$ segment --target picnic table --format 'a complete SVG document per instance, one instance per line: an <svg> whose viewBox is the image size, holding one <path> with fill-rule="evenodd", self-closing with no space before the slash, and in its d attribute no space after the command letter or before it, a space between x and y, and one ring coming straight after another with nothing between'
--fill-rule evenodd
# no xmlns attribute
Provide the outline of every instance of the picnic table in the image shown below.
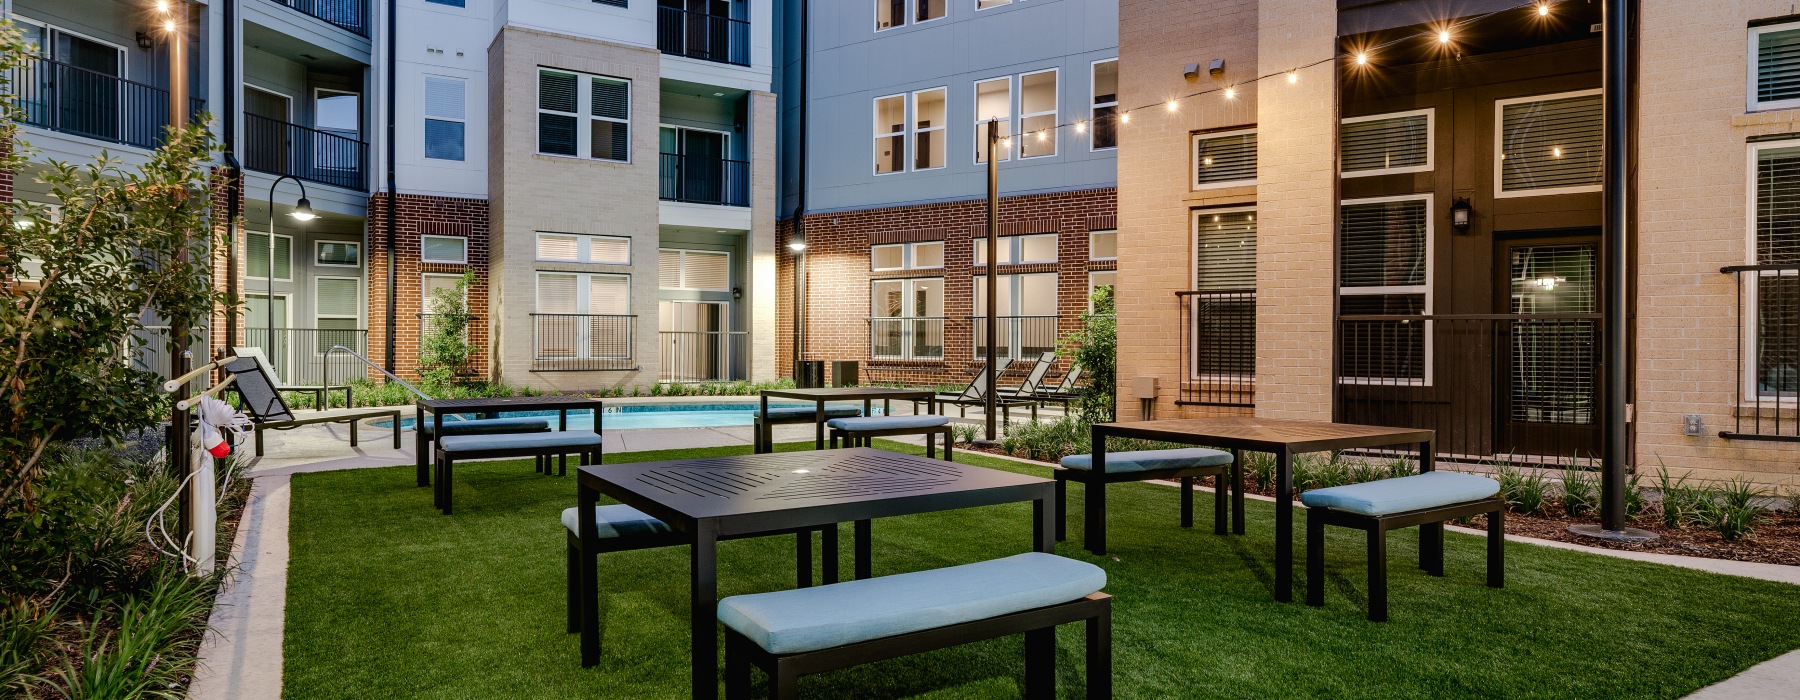
<svg viewBox="0 0 1800 700"><path fill-rule="evenodd" d="M935 391L930 389L914 389L863 387L833 387L827 388L765 390L761 392L760 415L762 419L763 430L773 432L769 419L769 398L783 398L814 402L816 406L815 425L816 430L815 449L825 450L825 404L830 401L863 401L863 416L870 415L874 400L883 400L884 412L891 415L892 400L908 401L915 400L927 401L932 413L936 412ZM766 440L761 444L773 444Z"/></svg>
<svg viewBox="0 0 1800 700"><path fill-rule="evenodd" d="M426 413L432 413L434 440L441 440L443 419L445 414L478 414L485 418L493 417L502 412L518 412L552 410L558 413L558 431L567 431L568 413L573 410L591 410L594 415L594 432L601 433L603 400L584 396L517 396L511 397L429 399L417 401L418 417L422 422Z"/></svg>

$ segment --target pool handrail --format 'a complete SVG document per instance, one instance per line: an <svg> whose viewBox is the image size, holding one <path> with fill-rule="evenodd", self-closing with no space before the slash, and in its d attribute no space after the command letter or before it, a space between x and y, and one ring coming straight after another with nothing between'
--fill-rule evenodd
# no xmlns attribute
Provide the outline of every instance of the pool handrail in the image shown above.
<svg viewBox="0 0 1800 700"><path fill-rule="evenodd" d="M432 400L433 398L423 392L412 384L388 371L354 350L342 345L334 345L325 352L323 361L326 384L329 384L329 378L330 358L333 353L341 350L392 380L398 383L408 391L423 400ZM449 414L454 420L468 420L457 414Z"/></svg>

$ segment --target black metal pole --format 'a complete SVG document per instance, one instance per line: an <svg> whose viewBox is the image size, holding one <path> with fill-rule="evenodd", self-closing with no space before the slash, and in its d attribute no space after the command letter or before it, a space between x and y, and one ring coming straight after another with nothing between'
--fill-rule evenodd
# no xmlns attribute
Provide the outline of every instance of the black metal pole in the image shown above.
<svg viewBox="0 0 1800 700"><path fill-rule="evenodd" d="M385 224L386 292L384 370L390 374L396 371L397 343L396 339L397 325L397 173L396 165L397 55L397 0L389 0L385 17L387 40L385 48L386 66L384 78L386 85L386 191ZM494 368L490 362L490 374ZM490 334L495 331L490 327Z"/></svg>
<svg viewBox="0 0 1800 700"><path fill-rule="evenodd" d="M985 328L987 343L986 353L985 412L985 438L989 443L997 440L996 415L998 411L997 392L997 307L998 225L997 221L998 205L997 183L998 179L997 154L999 140L997 119L990 119L987 124L986 137L987 183L987 227Z"/></svg>
<svg viewBox="0 0 1800 700"><path fill-rule="evenodd" d="M223 81L222 107L220 118L223 135L224 159L227 169L227 189L226 236L224 246L226 261L226 282L225 345L227 350L238 345L238 319L240 300L236 251L238 213L242 202L242 168L235 155L237 81L235 71L237 58L236 43L237 0L227 0L223 6Z"/></svg>
<svg viewBox="0 0 1800 700"><path fill-rule="evenodd" d="M802 292L804 284L805 246L807 242L805 214L808 190L808 133L810 45L810 2L803 0L799 3L800 21L800 42L799 139L797 146L798 174L797 200L794 211L794 231L790 248L795 256L794 294L793 307L794 320L792 358L793 378L797 385L801 378L801 363L803 356ZM801 244L796 247L793 242Z"/></svg>

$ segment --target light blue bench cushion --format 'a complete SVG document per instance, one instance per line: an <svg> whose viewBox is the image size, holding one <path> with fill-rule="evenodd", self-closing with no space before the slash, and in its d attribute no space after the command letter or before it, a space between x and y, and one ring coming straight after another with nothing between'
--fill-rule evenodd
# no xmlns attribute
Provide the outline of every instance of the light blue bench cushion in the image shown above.
<svg viewBox="0 0 1800 700"><path fill-rule="evenodd" d="M1415 475L1307 491L1300 498L1307 507L1324 507L1371 516L1379 516L1484 499L1499 493L1500 485L1496 480L1480 476L1453 472L1435 471Z"/></svg>
<svg viewBox="0 0 1800 700"><path fill-rule="evenodd" d="M660 520L627 505L616 504L596 506L594 510L599 538L613 538L637 536L672 532L670 526ZM572 534L579 534L578 508L572 507L564 510L561 515L561 522Z"/></svg>
<svg viewBox="0 0 1800 700"><path fill-rule="evenodd" d="M439 440L440 447L444 452L500 450L526 450L568 448L572 451L579 448L600 446L601 436L591 431L569 431L567 432L517 433L493 435L480 435L444 436Z"/></svg>
<svg viewBox="0 0 1800 700"><path fill-rule="evenodd" d="M1105 472L1116 473L1192 468L1227 465L1232 461L1231 453L1205 448L1182 448L1178 449L1114 452L1107 452ZM1059 463L1065 469L1088 471L1092 469L1092 456L1087 454L1065 456Z"/></svg>
<svg viewBox="0 0 1800 700"><path fill-rule="evenodd" d="M928 415L905 415L903 416L878 416L851 418L838 418L827 421L827 426L847 431L878 430L939 427L949 424L948 416Z"/></svg>
<svg viewBox="0 0 1800 700"><path fill-rule="evenodd" d="M773 407L768 410L770 423L815 422L817 412L813 406L799 406L797 407ZM856 417L862 415L859 407L835 407L827 406L824 414L827 418ZM756 416L759 420L761 416L759 411Z"/></svg>
<svg viewBox="0 0 1800 700"><path fill-rule="evenodd" d="M996 560L815 587L729 597L719 602L718 619L773 654L788 654L823 649L978 620L1076 600L1105 587L1106 572L1092 564L1043 553L1026 553Z"/></svg>
<svg viewBox="0 0 1800 700"><path fill-rule="evenodd" d="M446 417L443 427L445 436L464 435L501 434L527 432L541 432L549 429L550 421L545 418L522 417L469 420L457 420ZM434 434L434 421L429 418L419 422L422 431L427 435Z"/></svg>

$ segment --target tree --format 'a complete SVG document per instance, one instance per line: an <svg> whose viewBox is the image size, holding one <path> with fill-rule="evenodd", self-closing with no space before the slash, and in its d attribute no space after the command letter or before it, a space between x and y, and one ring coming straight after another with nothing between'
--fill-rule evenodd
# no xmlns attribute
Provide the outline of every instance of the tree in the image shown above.
<svg viewBox="0 0 1800 700"><path fill-rule="evenodd" d="M47 451L56 440L79 436L116 437L152 426L168 415L156 373L131 366L146 320L173 327L200 328L215 305L226 301L210 281L208 173L217 149L203 124L169 129L164 146L153 152L147 164L129 170L103 150L93 163L77 165L51 160L35 174L59 208L15 200L0 205L0 339L0 504L21 493L26 508L32 508L32 485ZM19 69L34 51L10 22L0 24L0 166L21 177L33 150L17 137L21 110L8 80L27 73ZM171 345L186 348L193 337L169 340Z"/></svg>
<svg viewBox="0 0 1800 700"><path fill-rule="evenodd" d="M1091 423L1112 421L1115 416L1117 328L1113 286L1095 287L1091 297L1093 311L1084 317L1081 328L1063 341L1064 354L1074 357L1089 381L1077 404L1077 408L1083 421Z"/></svg>
<svg viewBox="0 0 1800 700"><path fill-rule="evenodd" d="M473 271L466 271L453 288L442 288L433 290L427 302L429 325L420 340L419 373L427 390L436 393L451 385L467 373L467 367L474 350L468 342L468 329L475 317L467 308L466 297L467 287L474 282Z"/></svg>

